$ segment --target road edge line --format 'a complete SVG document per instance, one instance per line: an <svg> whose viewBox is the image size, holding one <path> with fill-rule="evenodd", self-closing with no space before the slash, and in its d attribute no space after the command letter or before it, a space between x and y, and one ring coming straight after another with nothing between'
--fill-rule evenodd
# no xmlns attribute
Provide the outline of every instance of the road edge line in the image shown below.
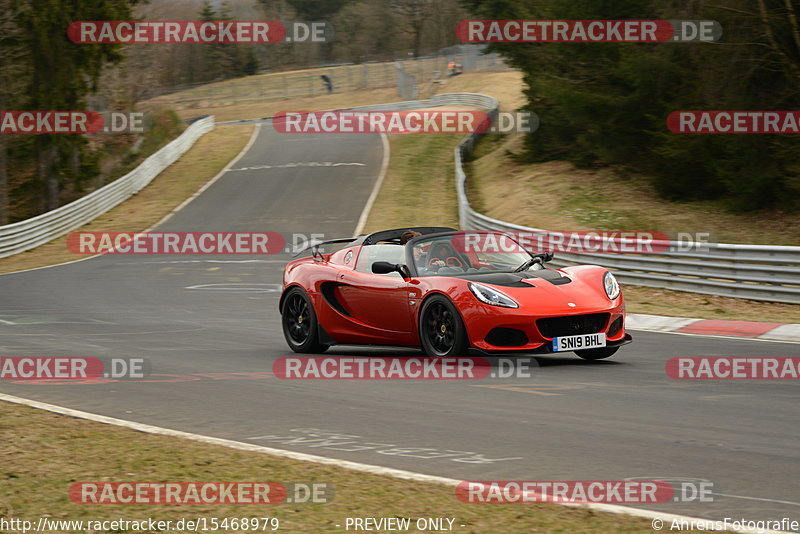
<svg viewBox="0 0 800 534"><path fill-rule="evenodd" d="M209 187L223 175L235 163L247 152L254 142L260 129L260 124L256 124L250 139L243 149L231 160L221 170L197 191L191 196L163 217L153 225L141 232L148 232L165 222L175 214L182 209L192 200ZM29 272L72 264L89 260L105 255L106 253L98 254L65 262L4 273L0 273L1 276ZM124 202L118 205L120 206L124 205ZM36 250L36 248L29 250Z"/></svg>
<svg viewBox="0 0 800 534"><path fill-rule="evenodd" d="M202 186L193 194L154 224L142 232L148 232L161 225L167 221L184 208L219 180L223 175L229 171L231 167L239 161L252 147L261 130L261 124L255 124L249 140L236 156L229 161L218 173Z"/></svg>
<svg viewBox="0 0 800 534"><path fill-rule="evenodd" d="M6 394L0 392L0 400L72 417L127 428L145 433L181 438L224 447L314 463L334 466L355 471L413 481L433 483L455 487L462 481L450 478L355 462L268 447L181 431L91 413ZM598 503L577 504L573 503L555 503L567 507L588 509L602 512L627 515L662 521L681 521L710 523L718 520L699 518L610 504ZM727 531L742 534L790 534L773 531L746 528L737 530L729 529Z"/></svg>
<svg viewBox="0 0 800 534"><path fill-rule="evenodd" d="M380 133L383 147L383 157L378 178L375 183L368 199L362 211L353 235L358 236L363 231L374 203L379 193L388 170L388 166L390 158L390 145L386 133Z"/></svg>

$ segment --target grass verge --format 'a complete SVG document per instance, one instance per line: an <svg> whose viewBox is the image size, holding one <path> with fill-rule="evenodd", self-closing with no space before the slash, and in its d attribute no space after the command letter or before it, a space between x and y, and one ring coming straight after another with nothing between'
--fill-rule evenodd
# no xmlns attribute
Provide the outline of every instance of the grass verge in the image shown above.
<svg viewBox="0 0 800 534"><path fill-rule="evenodd" d="M200 138L191 149L176 162L161 173L146 187L136 195L76 231L121 231L130 232L141 231L153 225L179 205L219 172L228 162L240 152L247 142L254 127L247 126L220 126ZM0 259L0 273L5 273L57 264L81 258L68 250L66 245L67 235L24 253Z"/></svg>
<svg viewBox="0 0 800 534"><path fill-rule="evenodd" d="M754 214L736 214L725 211L717 202L670 202L662 200L643 178L635 180L614 169L592 170L577 169L568 162L557 161L535 164L519 164L512 155L523 151L523 139L521 133L507 136L487 136L478 144L476 160L472 160L469 185L471 201L476 209L492 217L531 227L576 231L585 230L619 230L711 232L717 242L786 245L800 245L800 213L765 212Z"/></svg>
<svg viewBox="0 0 800 534"><path fill-rule="evenodd" d="M432 135L390 135L390 163L381 189L372 208L364 231L368 232L397 227L430 225L458 227L458 205L455 193L453 149L463 136L450 134Z"/></svg>
<svg viewBox="0 0 800 534"><path fill-rule="evenodd" d="M303 97L327 94L321 79L322 74L331 77L336 93L349 94L358 91L368 94L373 91L386 90L396 94L395 88L397 81L397 61L356 65L340 65L254 75L208 83L151 98L146 103L150 105L161 106L196 114L198 110L205 108L219 108L248 103L261 103L275 101L287 101ZM421 81L432 79L434 71L442 71L445 63L441 58L400 61L405 71Z"/></svg>
<svg viewBox="0 0 800 534"><path fill-rule="evenodd" d="M405 226L421 226L430 225L458 227L458 205L455 190L453 151L464 135L448 134L411 134L390 136L390 162L384 182L373 206L365 228L366 232ZM516 88L521 82L521 75L517 72L502 72L498 73L471 73L445 79L438 92L482 92L497 97L503 109L514 109L522 104L522 96Z"/></svg>
<svg viewBox="0 0 800 534"><path fill-rule="evenodd" d="M294 98L290 99L277 98L269 100L234 103L223 105L209 105L183 109L177 112L181 118L187 118L210 114L215 115L216 120L221 122L264 117L275 115L278 111L310 111L350 107L383 103L401 100L396 89L382 89L362 90ZM158 109L162 102L145 102L140 105L145 109ZM173 105L167 101L167 105Z"/></svg>
<svg viewBox="0 0 800 534"><path fill-rule="evenodd" d="M628 313L635 313L721 320L757 321L783 323L800 323L800 306L791 304L773 303L717 296L638 286L624 285L623 289Z"/></svg>
<svg viewBox="0 0 800 534"><path fill-rule="evenodd" d="M403 480L206 444L183 439L142 433L128 429L77 419L0 401L0 428L4 437L0 450L3 483L0 487L0 516L35 521L41 516L64 520L143 519L173 520L203 517L277 517L280 522L280 532L297 533L320 532L343 532L346 517L444 517L455 518L454 531L466 534L479 533L652 533L651 520L548 504L471 505L459 502L450 486ZM280 504L262 507L250 505L89 505L73 503L68 496L69 485L79 481L200 482L216 481L325 482L333 487L335 498L328 504Z"/></svg>

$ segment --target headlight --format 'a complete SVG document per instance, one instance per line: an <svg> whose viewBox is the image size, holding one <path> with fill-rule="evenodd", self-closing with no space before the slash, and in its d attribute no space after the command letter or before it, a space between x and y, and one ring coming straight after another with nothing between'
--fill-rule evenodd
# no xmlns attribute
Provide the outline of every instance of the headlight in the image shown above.
<svg viewBox="0 0 800 534"><path fill-rule="evenodd" d="M490 287L474 283L468 283L469 287L473 294L481 301L487 304L497 306L513 308L517 308L520 306L515 301L506 295Z"/></svg>
<svg viewBox="0 0 800 534"><path fill-rule="evenodd" d="M620 287L614 275L610 272L606 272L604 276L604 285L605 291L609 299L613 300L617 298L620 294Z"/></svg>

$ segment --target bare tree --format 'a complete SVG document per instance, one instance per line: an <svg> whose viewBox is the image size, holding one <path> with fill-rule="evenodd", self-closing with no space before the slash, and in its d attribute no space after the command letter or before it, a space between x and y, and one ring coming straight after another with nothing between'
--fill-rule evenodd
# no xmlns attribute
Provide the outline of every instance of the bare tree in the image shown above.
<svg viewBox="0 0 800 534"><path fill-rule="evenodd" d="M769 48L777 57L785 70L795 79L800 79L800 65L798 65L798 55L800 51L800 31L798 27L797 4L789 0L784 0L783 6L770 10L764 0L758 0L758 13ZM782 39L778 38L778 31L788 36ZM788 16L789 25L785 24Z"/></svg>
<svg viewBox="0 0 800 534"><path fill-rule="evenodd" d="M431 34L431 40L434 47L438 49L447 47L458 43L455 30L456 25L460 20L469 18L468 14L460 5L458 0L431 0L431 12L429 33Z"/></svg>
<svg viewBox="0 0 800 534"><path fill-rule="evenodd" d="M332 21L332 25L338 35L347 37L343 39L337 39L334 51L339 59L360 63L376 56L386 56L391 54L397 44L393 24L391 12L383 0L362 0L347 5L339 11Z"/></svg>
<svg viewBox="0 0 800 534"><path fill-rule="evenodd" d="M22 85L21 81L25 71L21 61L22 49L20 42L20 32L15 20L19 9L13 0L0 0L0 111L5 111L13 108L18 103L14 100ZM7 139L6 134L0 133L0 225L8 224L10 216L8 190Z"/></svg>
<svg viewBox="0 0 800 534"><path fill-rule="evenodd" d="M397 16L402 19L404 31L411 36L413 53L415 58L421 56L422 37L423 31L431 14L432 8L431 0L391 0L392 7Z"/></svg>

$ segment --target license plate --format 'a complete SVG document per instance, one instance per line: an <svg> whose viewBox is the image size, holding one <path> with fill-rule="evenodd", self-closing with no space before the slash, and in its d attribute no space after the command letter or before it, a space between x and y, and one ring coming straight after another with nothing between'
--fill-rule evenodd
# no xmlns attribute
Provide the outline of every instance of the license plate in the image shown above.
<svg viewBox="0 0 800 534"><path fill-rule="evenodd" d="M590 334L558 337L552 339L552 348L553 352L583 350L597 348L601 348L606 346L606 337L605 333L598 333L594 334Z"/></svg>

